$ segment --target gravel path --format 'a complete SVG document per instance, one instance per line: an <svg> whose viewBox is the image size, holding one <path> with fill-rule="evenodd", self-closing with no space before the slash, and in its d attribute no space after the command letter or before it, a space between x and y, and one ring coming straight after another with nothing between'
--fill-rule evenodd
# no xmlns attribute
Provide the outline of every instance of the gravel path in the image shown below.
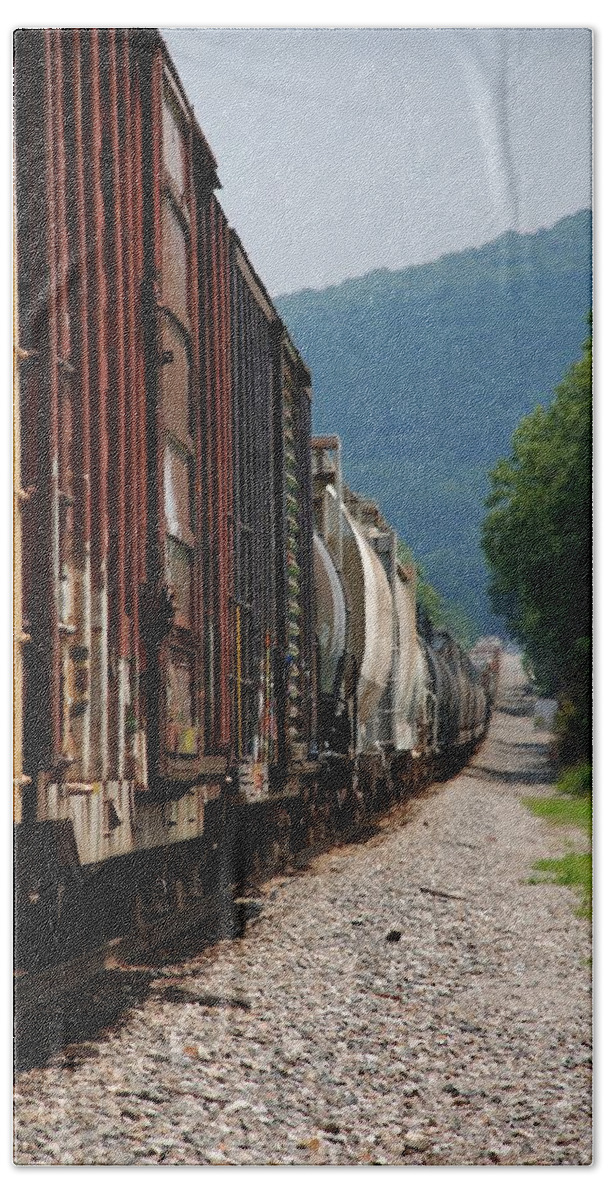
<svg viewBox="0 0 608 1200"><path fill-rule="evenodd" d="M184 964L154 972L145 997L104 1038L68 1049L62 1058L18 1074L16 1158L17 1163L132 1164L136 1163L233 1164L531 1164L589 1163L591 1154L591 1022L589 926L574 915L575 899L567 889L526 883L534 859L559 853L569 835L528 814L519 799L547 793L546 736L536 731L526 709L518 660L505 659L499 704L486 745L462 774L417 798L397 827L389 825L370 841L324 855L303 875L273 882L262 899L263 909L242 940L210 949Z"/></svg>

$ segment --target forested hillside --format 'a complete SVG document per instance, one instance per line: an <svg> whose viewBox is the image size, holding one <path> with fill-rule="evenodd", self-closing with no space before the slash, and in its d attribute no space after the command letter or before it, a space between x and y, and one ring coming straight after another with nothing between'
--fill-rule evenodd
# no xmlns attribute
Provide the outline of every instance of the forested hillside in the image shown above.
<svg viewBox="0 0 608 1200"><path fill-rule="evenodd" d="M375 497L425 567L430 580L448 600L462 605L482 631L502 628L486 599L487 577L479 542L489 470L500 456L507 453L516 423L539 403L548 403L567 366L579 357L590 306L591 216L586 209L530 236L509 233L479 249L446 256L434 262L396 272L381 270L321 291L308 290L279 298L276 303L314 375L313 423L316 433L336 432L342 437L345 474L351 486Z"/></svg>

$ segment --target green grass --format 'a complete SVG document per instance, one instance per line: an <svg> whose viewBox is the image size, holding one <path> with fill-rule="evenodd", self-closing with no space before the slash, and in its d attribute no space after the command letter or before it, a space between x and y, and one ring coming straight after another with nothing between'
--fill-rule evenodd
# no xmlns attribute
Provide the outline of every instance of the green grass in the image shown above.
<svg viewBox="0 0 608 1200"><path fill-rule="evenodd" d="M576 853L572 852L559 859L545 859L539 860L533 864L533 870L541 874L541 878L533 878L528 882L533 883L546 882L575 888L581 897L581 901L576 914L590 919L592 908L592 862L591 853Z"/></svg>
<svg viewBox="0 0 608 1200"><path fill-rule="evenodd" d="M536 816L541 817L556 825L576 826L591 834L592 822L592 815L591 796L581 797L552 795L546 798L535 798L524 800L524 806Z"/></svg>
<svg viewBox="0 0 608 1200"><path fill-rule="evenodd" d="M523 801L524 806L535 815L558 825L576 826L584 830L591 836L592 824L591 768L589 763L581 763L562 772L555 786L556 790L552 796L544 798L532 798Z"/></svg>
<svg viewBox="0 0 608 1200"><path fill-rule="evenodd" d="M546 798L535 798L522 801L524 806L536 816L543 818L553 824L583 829L591 838L592 824L591 768L589 764L582 763L563 772L556 784L556 793ZM543 859L533 863L533 870L539 874L528 881L532 883L547 882L571 887L578 891L581 901L576 914L590 919L592 911L592 857L590 852L582 853L571 851L558 859Z"/></svg>

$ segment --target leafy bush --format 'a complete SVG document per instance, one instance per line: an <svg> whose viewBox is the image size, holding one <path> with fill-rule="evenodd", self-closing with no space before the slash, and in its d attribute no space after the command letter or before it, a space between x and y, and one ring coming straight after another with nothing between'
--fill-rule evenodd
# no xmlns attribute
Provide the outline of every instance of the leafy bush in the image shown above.
<svg viewBox="0 0 608 1200"><path fill-rule="evenodd" d="M584 761L563 771L556 784L556 788L559 793L579 797L590 795L592 787L592 767L590 762Z"/></svg>

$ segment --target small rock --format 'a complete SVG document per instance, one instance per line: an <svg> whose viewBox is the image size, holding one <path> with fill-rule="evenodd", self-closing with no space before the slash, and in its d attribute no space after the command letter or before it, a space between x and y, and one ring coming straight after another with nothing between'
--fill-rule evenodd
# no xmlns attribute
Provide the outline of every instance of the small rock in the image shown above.
<svg viewBox="0 0 608 1200"><path fill-rule="evenodd" d="M210 1052L202 1045L197 1045L196 1050L196 1057L201 1061L208 1062L213 1061L214 1055Z"/></svg>
<svg viewBox="0 0 608 1200"><path fill-rule="evenodd" d="M399 942L402 936L402 931L398 929L392 929L387 933L386 937L386 941L392 943Z"/></svg>
<svg viewBox="0 0 608 1200"><path fill-rule="evenodd" d="M331 1135L336 1135L340 1133L340 1126L334 1122L327 1122L321 1126L322 1131L327 1133Z"/></svg>
<svg viewBox="0 0 608 1200"><path fill-rule="evenodd" d="M249 1104L245 1101L239 1099L228 1105L224 1110L224 1114L230 1114L249 1109Z"/></svg>
<svg viewBox="0 0 608 1200"><path fill-rule="evenodd" d="M423 1151L429 1148L430 1144L429 1140L424 1133L412 1131L404 1136L403 1140L404 1152L417 1151Z"/></svg>

